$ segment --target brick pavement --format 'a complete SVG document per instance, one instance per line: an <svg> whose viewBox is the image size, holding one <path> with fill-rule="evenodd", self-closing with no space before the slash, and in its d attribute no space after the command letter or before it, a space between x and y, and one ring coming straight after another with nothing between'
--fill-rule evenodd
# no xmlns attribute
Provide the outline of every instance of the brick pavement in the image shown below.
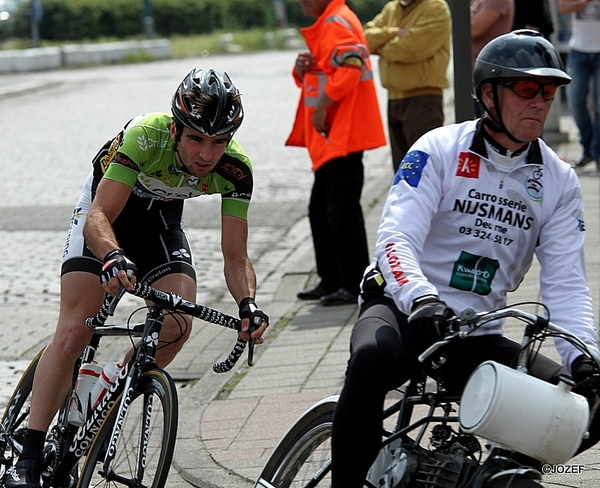
<svg viewBox="0 0 600 488"><path fill-rule="evenodd" d="M173 471L195 486L234 487L250 486L256 478L271 450L298 415L317 400L339 391L348 354L349 334L357 310L351 306L328 309L296 301L295 293L314 279L310 232L306 219L294 219L285 227L274 224L286 218L286 208L277 199L273 202L257 202L261 209L256 213L251 250L259 257L254 261L259 280L260 304L280 326L271 328L266 345L258 348L256 366L250 370L244 366L238 367L233 375L198 374L224 355L224 344L234 343L227 332L198 324L193 337L169 369L178 382L182 411ZM4 214L0 231L0 242L7 255L32 255L27 246L49 250L32 263L28 285L21 284L16 270L4 264L1 269L0 312L3 317L0 333L0 372L5 384L0 386L0 395L7 391L25 361L18 358L30 356L47 340L53 329L58 305L57 260L64 236L64 224L57 230L42 215L35 231L20 228L12 219L14 228L5 229L11 215ZM580 174L585 196L588 233L587 267L598 317L599 283L598 233L599 229L598 176L590 167ZM372 241L388 180L389 163L385 149L368 153L367 180L364 197L369 232ZM548 478L547 486L594 486L598 477L596 448L573 462L582 462L587 469L581 477ZM217 279L199 283L199 300L226 311L236 313ZM201 232L192 226L190 238L209 253L217 253L218 230L204 227ZM534 265L520 291L525 299L537 298L536 269ZM578 144L571 142L556 147L566 160L578 160L580 150ZM560 122L574 142L572 122L565 116ZM33 311L32 303L45 303L53 313ZM176 476L170 476L169 488L185 484ZM222 386L234 390L226 397L216 396ZM217 268L206 270L203 276L221 275ZM108 348L108 355L118 354L119 344ZM22 354L12 354L15 339ZM272 236L276 236L277 246L269 246ZM190 214L189 221L201 217Z"/></svg>
<svg viewBox="0 0 600 488"><path fill-rule="evenodd" d="M189 438L178 442L176 468L185 479L198 486L250 487L258 477L272 450L299 415L320 399L339 393L348 356L349 335L358 310L352 306L330 308L295 301L295 293L314 278L310 269L301 271L310 257L310 248L298 249L295 259L297 271L284 275L274 302L287 302L288 310L282 317L290 323L272 339L267 338L269 344L253 368L242 367L237 373L241 378L227 398L216 397L189 426L193 429ZM600 256L597 251L600 240L599 174L591 166L580 173L586 211L587 237L587 269L595 305L595 312L598 317L600 298ZM600 487L600 471L599 448L595 447L570 461L573 466L584 466L581 474L552 474L544 477L544 487ZM520 288L510 298L510 303L539 299L538 266L534 264ZM575 132L570 117L561 117L561 130L568 132L569 140L554 147L561 156L568 161L579 159L580 147L574 142ZM372 243L385 195L376 196L368 207L367 223ZM198 390L195 386L185 393L183 405L198 405L202 401L194 395ZM518 338L521 331L509 326L505 328L508 336ZM552 345L544 346L544 353L559 359ZM188 453L192 446L200 446L191 457ZM386 177L381 175L381 189Z"/></svg>

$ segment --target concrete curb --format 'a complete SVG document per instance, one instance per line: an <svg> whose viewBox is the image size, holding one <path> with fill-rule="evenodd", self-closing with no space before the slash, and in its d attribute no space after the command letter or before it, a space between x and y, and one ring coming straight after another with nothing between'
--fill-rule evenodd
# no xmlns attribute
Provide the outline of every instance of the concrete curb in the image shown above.
<svg viewBox="0 0 600 488"><path fill-rule="evenodd" d="M143 54L152 59L167 59L172 57L171 45L169 39L158 39L154 40L128 41L93 44L72 44L58 47L46 47L16 50L0 50L0 73L11 73L41 71L66 67L71 67L120 62L126 60L128 56L136 56Z"/></svg>

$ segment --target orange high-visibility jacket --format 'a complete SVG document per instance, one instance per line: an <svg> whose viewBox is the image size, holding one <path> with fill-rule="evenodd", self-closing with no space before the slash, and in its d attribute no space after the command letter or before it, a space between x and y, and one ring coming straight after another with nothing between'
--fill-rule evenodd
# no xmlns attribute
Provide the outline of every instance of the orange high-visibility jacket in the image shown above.
<svg viewBox="0 0 600 488"><path fill-rule="evenodd" d="M300 29L310 51L316 59L315 68L306 73L302 81L293 71L295 82L302 90L293 129L286 143L287 146L307 147L311 158L314 171L331 159L364 150L376 148L386 144L386 140L373 75L371 62L361 23L355 14L345 4L345 0L332 0L313 25ZM317 98L323 90L328 97L335 102L327 110L328 136L324 137L316 131L310 118L315 109Z"/></svg>

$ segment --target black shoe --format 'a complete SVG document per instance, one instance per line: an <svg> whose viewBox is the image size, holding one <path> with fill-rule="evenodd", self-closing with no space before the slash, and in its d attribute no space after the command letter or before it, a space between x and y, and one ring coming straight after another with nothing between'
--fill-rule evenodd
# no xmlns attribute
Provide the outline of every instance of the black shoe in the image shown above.
<svg viewBox="0 0 600 488"><path fill-rule="evenodd" d="M3 480L4 486L7 488L40 488L40 484L39 479L36 481L33 474L33 465L34 463L32 459L25 459L17 462L16 465L6 470Z"/></svg>
<svg viewBox="0 0 600 488"><path fill-rule="evenodd" d="M314 288L310 290L299 292L296 297L301 300L318 300L322 297L328 293L324 289L320 284Z"/></svg>
<svg viewBox="0 0 600 488"><path fill-rule="evenodd" d="M576 168L582 168L588 164L595 161L594 160L591 156L584 155L581 159L580 161L573 165Z"/></svg>
<svg viewBox="0 0 600 488"><path fill-rule="evenodd" d="M330 306L352 304L357 304L357 296L351 293L343 288L339 288L338 290L330 294L325 295L320 298L320 304L324 306Z"/></svg>

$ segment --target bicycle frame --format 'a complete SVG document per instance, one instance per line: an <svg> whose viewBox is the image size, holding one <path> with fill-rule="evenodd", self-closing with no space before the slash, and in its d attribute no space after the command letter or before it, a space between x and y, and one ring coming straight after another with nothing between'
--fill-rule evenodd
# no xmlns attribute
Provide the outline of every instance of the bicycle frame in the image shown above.
<svg viewBox="0 0 600 488"><path fill-rule="evenodd" d="M71 488L79 476L79 483L90 483L101 469L105 480L121 482L127 486L134 486L148 474L157 476L158 487L165 482L175 446L178 410L176 385L168 374L157 366L155 357L160 344L158 338L165 317L170 313L189 315L213 324L240 331L241 323L239 319L202 305L184 300L178 295L157 290L144 283L138 283L128 292L147 301L147 311L144 324L105 325L105 321L113 314L117 304L126 291L123 287L114 298L107 295L97 316L86 319L85 325L94 330L89 343L74 365L71 386L73 390L82 364L93 362L102 336L136 337L140 340L134 347L134 353L97 406L86 413L87 418L80 427L68 422L72 396L68 394L58 412L56 421L49 430L44 447L42 482L44 488L52 487ZM22 454L23 434L29 414L28 400L31 396L33 381L42 351L29 365L18 384L3 417L0 435L0 469L9 470ZM231 371L248 345L250 364L253 341L245 342L239 336L227 359L213 365L213 371L219 373ZM128 453L122 446L128 446L132 438L135 462L127 465ZM149 471L150 456L148 449L158 453L157 462ZM82 469L75 473L76 465L84 459ZM137 472L130 472L129 466L136 466Z"/></svg>
<svg viewBox="0 0 600 488"><path fill-rule="evenodd" d="M61 480L71 472L81 457L86 454L107 414L122 393L117 417L111 438L104 464L105 468L114 457L114 447L117 443L120 432L119 426L122 422L127 411L133 386L137 375L149 367L155 366L154 360L158 344L157 340L148 341L143 339L136 349L135 355L121 371L115 382L81 427L72 434L73 438L69 444L68 449L57 464L53 479ZM139 325L128 328L106 327L98 328L76 365L93 360L101 338L105 335L131 335L151 338L154 333L159 333L163 321L162 308L157 306L151 306L147 314L143 332L139 334ZM59 427L64 433L69 401L61 410Z"/></svg>

